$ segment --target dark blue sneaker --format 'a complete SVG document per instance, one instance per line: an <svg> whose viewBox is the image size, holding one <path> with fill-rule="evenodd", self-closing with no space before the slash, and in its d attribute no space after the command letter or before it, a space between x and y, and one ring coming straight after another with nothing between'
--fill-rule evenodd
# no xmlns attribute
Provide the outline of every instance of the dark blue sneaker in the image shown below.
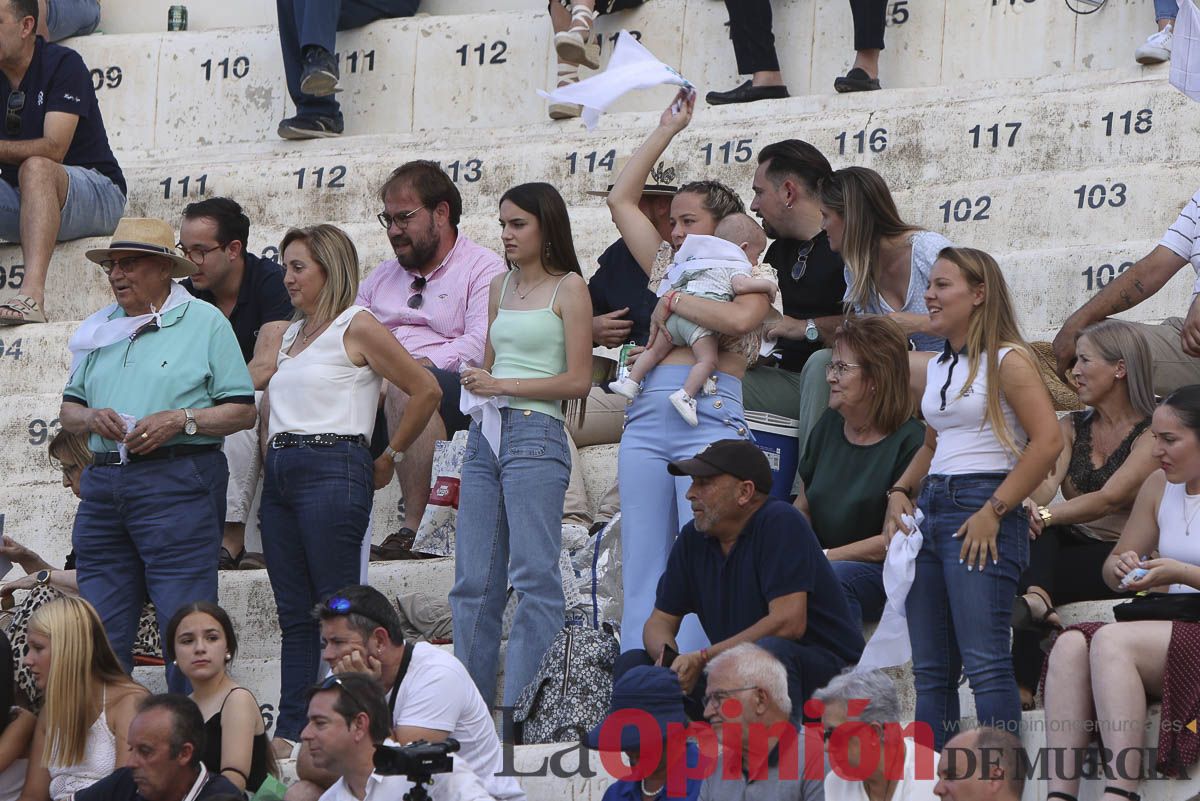
<svg viewBox="0 0 1200 801"><path fill-rule="evenodd" d="M304 63L299 90L304 94L316 97L324 97L332 95L338 91L339 71L337 60L328 50L318 46L307 46L304 51Z"/></svg>
<svg viewBox="0 0 1200 801"><path fill-rule="evenodd" d="M308 117L296 116L282 120L278 128L278 134L282 139L297 140L323 138L333 138L341 135L345 129L342 119L326 117Z"/></svg>

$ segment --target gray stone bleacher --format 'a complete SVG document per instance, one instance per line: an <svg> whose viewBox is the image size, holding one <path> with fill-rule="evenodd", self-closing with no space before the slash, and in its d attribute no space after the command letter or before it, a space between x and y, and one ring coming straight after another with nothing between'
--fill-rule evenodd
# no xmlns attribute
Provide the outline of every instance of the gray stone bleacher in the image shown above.
<svg viewBox="0 0 1200 801"><path fill-rule="evenodd" d="M905 218L997 254L1013 289L1022 325L1030 339L1048 339L1071 311L1126 264L1147 253L1200 182L1200 162L1190 156L1195 108L1166 83L1166 69L1133 66L1132 51L1152 28L1152 0L1113 0L1096 16L1076 17L1057 0L896 0L889 5L888 47L882 58L884 93L832 95L832 79L849 65L851 28L848 3L777 0L776 36L792 99L782 102L697 110L694 122L665 155L681 182L712 176L729 183L747 199L757 151L768 142L799 136L822 148L836 168L858 163L877 169L889 180ZM580 260L589 275L601 250L617 236L602 202L585 194L612 182L617 159L630 153L652 127L671 93L665 88L627 97L589 134L575 121L551 125L534 90L550 88L554 67L544 0L425 0L417 18L382 22L338 36L347 136L337 141L282 142L273 134L278 120L289 112L271 3L217 0L189 3L189 32L166 33L167 0L114 0L105 4L100 35L72 40L92 69L109 132L131 186L129 214L175 219L185 202L225 193L244 203L253 222L250 250L270 254L288 226L329 221L345 227L358 246L365 273L392 253L377 221L377 187L395 165L415 157L442 162L464 193L463 232L484 245L497 245L496 200L512 184L537 178L559 186L570 207ZM0 330L0 472L0 512L6 513L6 531L56 564L66 554L75 502L45 458L45 441L54 430L74 323L111 300L106 280L81 254L105 239L65 243L57 249L48 285L50 325ZM599 19L606 58L618 29L637 31L646 45L706 91L737 84L721 5L711 0L649 0L643 8ZM220 597L238 624L243 649L234 670L268 707L277 702L279 641L269 584L264 572L222 573ZM370 579L389 593L449 591L452 559L373 564ZM1129 317L1150 322L1184 312L1192 278L1183 274ZM599 799L606 779L524 781L533 798ZM580 453L593 507L615 471L614 446ZM374 540L399 527L395 483L375 501ZM1147 785L1146 801L1190 797L1200 789L1195 781ZM20 248L0 245L0 284L16 289ZM1064 607L1067 621L1104 614L1104 604ZM1040 712L1027 715L1026 744L1038 745ZM139 675L156 687L162 671L139 669ZM911 705L911 672L897 671ZM518 765L534 759L538 749L518 749ZM968 689L963 687L963 715L974 714ZM1036 782L1025 797L1040 797Z"/></svg>

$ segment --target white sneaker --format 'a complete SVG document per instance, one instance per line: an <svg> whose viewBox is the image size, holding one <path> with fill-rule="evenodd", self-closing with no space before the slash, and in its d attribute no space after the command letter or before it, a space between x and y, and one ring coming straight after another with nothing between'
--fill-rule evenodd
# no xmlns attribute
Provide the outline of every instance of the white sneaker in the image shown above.
<svg viewBox="0 0 1200 801"><path fill-rule="evenodd" d="M609 384L609 389L613 392L623 396L630 400L634 400L640 392L641 387L639 383L626 376L626 377L618 381L614 381Z"/></svg>
<svg viewBox="0 0 1200 801"><path fill-rule="evenodd" d="M694 427L698 425L697 405L695 399L687 394L685 390L681 389L673 393L669 398L673 406L683 419L690 425Z"/></svg>
<svg viewBox="0 0 1200 801"><path fill-rule="evenodd" d="M1135 60L1139 63L1147 65L1160 63L1168 61L1171 57L1173 34L1173 25L1169 23L1163 30L1154 33L1140 46L1135 50Z"/></svg>

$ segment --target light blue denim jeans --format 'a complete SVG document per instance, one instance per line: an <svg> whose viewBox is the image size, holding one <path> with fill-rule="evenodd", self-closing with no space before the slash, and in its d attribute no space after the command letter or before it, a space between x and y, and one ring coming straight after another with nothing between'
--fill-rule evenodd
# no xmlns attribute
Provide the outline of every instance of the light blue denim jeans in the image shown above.
<svg viewBox="0 0 1200 801"><path fill-rule="evenodd" d="M915 718L932 727L936 751L957 731L960 717L958 689L959 674L965 672L973 692L979 722L1020 735L1021 705L1010 650L1011 613L1019 578L1029 563L1028 518L1020 505L1002 517L997 536L998 563L987 562L983 569L969 570L959 557L963 540L954 536L967 519L984 506L1007 475L999 472L956 475L929 475L917 503L925 515L922 547L917 557L914 581L905 602L912 650L914 681L917 696Z"/></svg>
<svg viewBox="0 0 1200 801"><path fill-rule="evenodd" d="M1154 0L1155 16L1156 20L1168 19L1172 20L1176 19L1179 6L1177 0Z"/></svg>
<svg viewBox="0 0 1200 801"><path fill-rule="evenodd" d="M682 526L692 519L691 504L685 497L692 479L672 476L666 471L668 462L693 457L714 441L733 438L751 439L743 411L741 381L725 373L716 373L716 395L701 394L696 398L699 426L691 427L674 409L668 397L682 386L690 368L684 365L659 365L644 379L642 391L629 407L619 450L618 477L622 519L622 561L624 604L621 628L622 651L643 648L642 630L654 607L657 585L665 568L669 552ZM681 653L705 646L708 642L696 617L688 615L677 639Z"/></svg>
<svg viewBox="0 0 1200 801"><path fill-rule="evenodd" d="M565 606L559 564L561 545L561 520L571 463L563 422L541 412L503 408L498 459L476 422L470 425L461 476L461 493L456 527L455 584L450 596L455 655L465 666L488 706L494 704L502 618L510 583L518 598L505 660L503 705L510 706L536 673L542 658L565 621Z"/></svg>

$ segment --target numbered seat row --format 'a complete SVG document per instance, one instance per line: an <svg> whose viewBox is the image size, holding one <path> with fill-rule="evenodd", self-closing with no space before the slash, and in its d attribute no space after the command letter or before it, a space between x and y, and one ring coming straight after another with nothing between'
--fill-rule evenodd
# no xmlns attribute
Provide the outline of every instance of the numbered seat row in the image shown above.
<svg viewBox="0 0 1200 801"><path fill-rule="evenodd" d="M554 75L550 25L543 11L518 10L381 21L338 37L347 134L508 127L546 122L545 104L534 92L550 86ZM273 27L259 27L217 31L84 37L72 42L90 64L113 140L122 150L258 141L273 138L278 121L292 112L284 85L279 43ZM994 0L970 4L944 0L893 0L889 6L890 30L882 65L885 87L925 87L1102 70L1131 65L1130 54L1152 18L1151 0L1127 0L1082 21L1054 0ZM702 90L727 88L738 82L723 13L708 0L657 0L637 9L600 18L604 66L618 30L626 28ZM793 0L777 9L775 31L792 95L831 94L832 78L846 69L851 52L851 22L847 3L826 4L818 13L818 0ZM655 110L664 104L659 92L649 92L621 100L616 109Z"/></svg>
<svg viewBox="0 0 1200 801"><path fill-rule="evenodd" d="M998 178L1039 173L1161 163L1163 152L1185 152L1191 113L1187 100L1162 80L1097 84L1087 90L1046 91L1020 103L1021 112L1013 113L1016 96L1007 94L972 99L965 89L949 104L942 91L920 90L905 104L883 109L878 94L847 109L836 106L839 99L814 98L767 120L755 117L751 108L704 110L672 146L661 163L671 184L712 177L725 181L747 196L759 150L771 142L799 136L819 147L836 167L860 164L879 170L896 188ZM163 157L133 152L125 164L131 189L130 214L172 218L186 202L220 193L236 196L256 222L282 225L317 213L329 219L369 219L379 212L377 189L400 160L425 157L439 162L462 190L466 214L493 214L495 201L510 186L533 177L556 184L570 205L588 206L600 203L587 192L605 188L654 123L650 114L617 117L597 135L573 140L553 133L497 132L487 144L465 132L431 141L416 135L373 136L350 142L256 145L238 153L229 145Z"/></svg>

